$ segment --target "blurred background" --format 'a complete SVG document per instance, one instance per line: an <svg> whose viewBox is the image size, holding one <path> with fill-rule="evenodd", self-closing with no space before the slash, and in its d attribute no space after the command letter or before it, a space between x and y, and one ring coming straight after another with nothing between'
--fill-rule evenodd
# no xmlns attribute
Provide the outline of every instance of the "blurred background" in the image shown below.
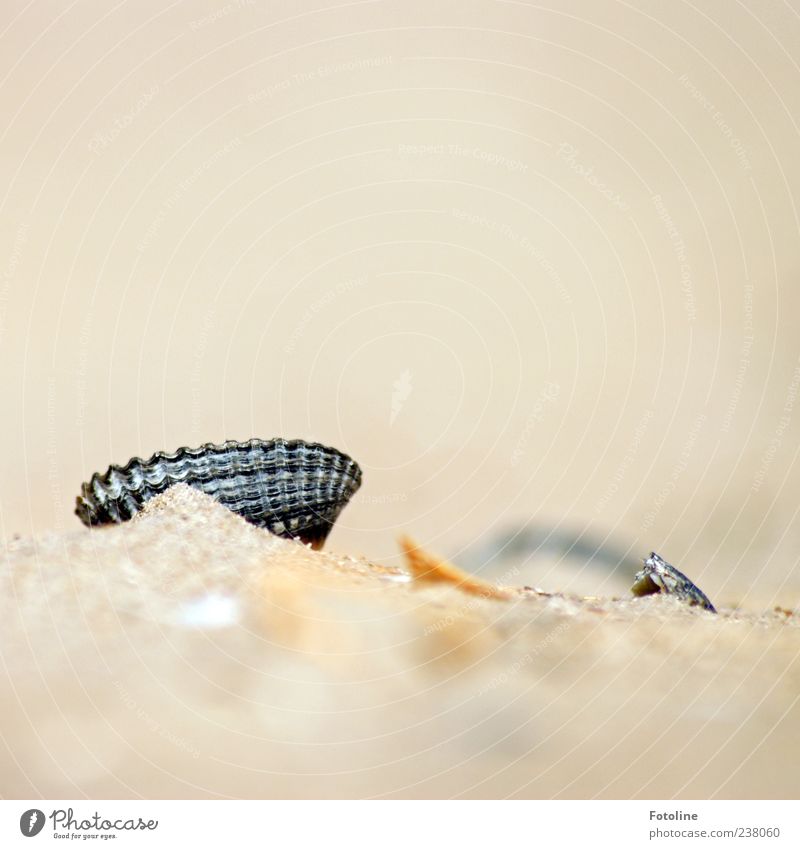
<svg viewBox="0 0 800 849"><path fill-rule="evenodd" d="M601 567L582 570L582 591L617 591L613 567L656 551L691 575L718 604L794 606L800 597L799 434L800 420L798 149L800 14L796 3L663 5L560 1L550 10L525 2L159 2L30 4L5 0L0 21L0 387L0 537L81 530L72 510L81 482L114 462L202 442L282 435L325 442L351 454L364 468L364 486L341 518L327 546L394 564L400 531L469 568L482 569L504 547L523 571L510 581L563 590L557 563L595 558Z"/></svg>

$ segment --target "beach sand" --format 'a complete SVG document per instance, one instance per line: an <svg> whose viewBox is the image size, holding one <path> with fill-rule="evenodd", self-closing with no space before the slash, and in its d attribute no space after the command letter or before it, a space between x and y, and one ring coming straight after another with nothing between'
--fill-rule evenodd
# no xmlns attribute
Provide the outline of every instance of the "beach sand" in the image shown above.
<svg viewBox="0 0 800 849"><path fill-rule="evenodd" d="M329 550L317 552L254 527L197 491L178 485L152 501L136 519L124 525L14 540L7 546L0 574L0 708L4 740L0 794L16 798L244 797L791 798L799 786L800 619L790 611L722 610L715 616L664 597L597 599L514 591L506 600L465 591L459 584L414 580L408 571Z"/></svg>

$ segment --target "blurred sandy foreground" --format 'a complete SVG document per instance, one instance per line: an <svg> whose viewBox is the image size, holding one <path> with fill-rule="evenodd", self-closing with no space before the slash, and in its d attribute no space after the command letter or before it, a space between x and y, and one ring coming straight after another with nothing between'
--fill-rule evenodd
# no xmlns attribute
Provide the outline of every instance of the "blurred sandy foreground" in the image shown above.
<svg viewBox="0 0 800 849"><path fill-rule="evenodd" d="M457 587L420 583L398 569L331 552L317 553L253 527L197 491L180 486L153 500L133 522L107 529L81 530L11 543L0 567L0 714L3 718L0 793L5 797L109 797L794 797L800 787L798 618L785 610L758 615L724 609L717 617L660 597L617 601L528 593L505 601L469 595Z"/></svg>

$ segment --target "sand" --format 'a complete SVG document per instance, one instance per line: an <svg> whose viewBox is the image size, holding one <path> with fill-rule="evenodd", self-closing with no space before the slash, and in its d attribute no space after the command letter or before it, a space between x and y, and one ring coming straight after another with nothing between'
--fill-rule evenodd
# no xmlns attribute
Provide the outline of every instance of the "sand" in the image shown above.
<svg viewBox="0 0 800 849"><path fill-rule="evenodd" d="M488 598L442 582L413 580L408 572L333 551L314 552L249 525L202 494L179 485L151 502L140 516L126 525L10 541L0 571L0 711L3 717L0 792L4 797L134 798L329 797L707 798L796 797L799 783L800 629L792 611L722 611L716 616L663 597L600 599L530 592Z"/></svg>

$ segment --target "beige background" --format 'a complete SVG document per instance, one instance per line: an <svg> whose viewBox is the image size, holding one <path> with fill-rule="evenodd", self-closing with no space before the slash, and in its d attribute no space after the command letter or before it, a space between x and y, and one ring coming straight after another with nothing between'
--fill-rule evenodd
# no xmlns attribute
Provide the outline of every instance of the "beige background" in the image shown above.
<svg viewBox="0 0 800 849"><path fill-rule="evenodd" d="M399 530L452 557L491 534L531 521L611 541L639 557L653 547L691 573L715 601L758 607L796 604L800 593L798 495L798 239L800 20L796 3L698 4L563 2L551 11L523 2L204 3L7 3L0 22L0 384L3 388L0 467L0 536L79 528L71 509L81 482L97 469L160 449L232 438L294 436L323 441L350 452L364 466L365 484L328 545L394 563Z"/></svg>

